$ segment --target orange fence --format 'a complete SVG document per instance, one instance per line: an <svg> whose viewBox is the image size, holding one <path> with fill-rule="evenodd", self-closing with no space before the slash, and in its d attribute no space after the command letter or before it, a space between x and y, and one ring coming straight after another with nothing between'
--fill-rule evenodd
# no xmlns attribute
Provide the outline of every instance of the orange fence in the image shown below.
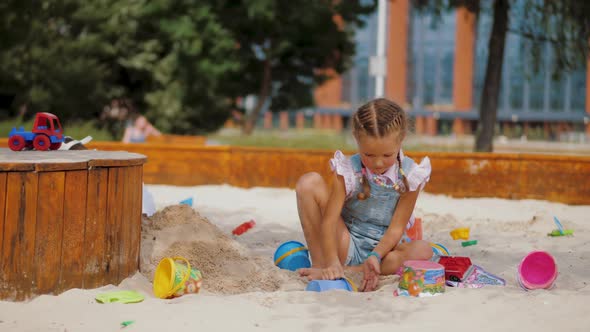
<svg viewBox="0 0 590 332"><path fill-rule="evenodd" d="M425 188L426 192L449 195L455 197L493 197L515 199L536 199L554 201L569 204L590 204L590 157L525 154L411 152L406 153L417 162L426 156L430 157L433 170L429 184ZM170 145L149 143L141 144L124 144L117 142L91 142L88 147L103 150L120 150L139 153L148 156L148 161L144 166L144 182L151 184L165 184L185 186L208 184L228 184L241 187L294 187L298 178L306 172L315 171L326 177L330 174L328 161L333 155L333 151L268 148L258 148L219 146ZM6 146L6 139L0 139L0 145Z"/></svg>
<svg viewBox="0 0 590 332"><path fill-rule="evenodd" d="M458 197L494 197L514 199L539 199L574 204L590 204L590 157L520 154L408 152L407 155L417 161L426 156L430 157L433 169L430 182L425 188L427 192ZM125 144L104 142L92 142L89 147L106 150L123 150L145 154L149 160L144 166L144 179L146 183L175 185L228 184L241 187L294 187L299 177L306 172L315 171L327 178L330 173L328 161L333 155L333 151L268 148L257 148L218 146L201 146L142 144Z"/></svg>
<svg viewBox="0 0 590 332"><path fill-rule="evenodd" d="M206 141L206 136L199 136L179 135L163 134L159 136L147 136L147 143L156 143L177 144L186 144L205 145Z"/></svg>

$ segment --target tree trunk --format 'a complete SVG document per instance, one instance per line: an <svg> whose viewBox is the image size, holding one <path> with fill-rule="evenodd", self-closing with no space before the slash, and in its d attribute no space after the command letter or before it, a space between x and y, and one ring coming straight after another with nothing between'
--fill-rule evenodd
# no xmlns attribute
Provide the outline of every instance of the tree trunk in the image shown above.
<svg viewBox="0 0 590 332"><path fill-rule="evenodd" d="M269 95L272 81L271 68L271 64L270 59L267 58L264 63L263 76L262 82L261 86L260 91L257 97L257 102L252 112L248 115L245 118L242 129L242 133L245 135L251 135L253 131L261 110L266 100Z"/></svg>
<svg viewBox="0 0 590 332"><path fill-rule="evenodd" d="M508 0L496 0L494 4L494 12L492 32L490 36L488 51L488 57L483 89L480 104L480 116L476 138L475 151L484 152L493 152L493 140L497 114L497 109L500 89L506 34L507 32L509 7Z"/></svg>

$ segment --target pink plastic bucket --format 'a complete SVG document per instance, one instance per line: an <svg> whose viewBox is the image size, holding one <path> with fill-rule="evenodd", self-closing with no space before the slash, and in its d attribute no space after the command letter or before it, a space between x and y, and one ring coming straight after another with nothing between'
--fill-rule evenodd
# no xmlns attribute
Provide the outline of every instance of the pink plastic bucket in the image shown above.
<svg viewBox="0 0 590 332"><path fill-rule="evenodd" d="M544 251L533 251L526 255L521 262L518 268L518 278L521 286L525 289L531 290L536 289L546 289L552 287L557 277L558 271L556 262L552 255Z"/></svg>

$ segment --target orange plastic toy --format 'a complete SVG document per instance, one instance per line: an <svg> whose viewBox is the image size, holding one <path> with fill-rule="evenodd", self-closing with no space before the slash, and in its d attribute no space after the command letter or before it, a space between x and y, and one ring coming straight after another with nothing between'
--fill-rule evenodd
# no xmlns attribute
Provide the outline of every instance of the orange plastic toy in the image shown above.
<svg viewBox="0 0 590 332"><path fill-rule="evenodd" d="M409 238L413 241L418 240L423 240L422 222L421 218L415 218L414 224L411 228L407 230L407 234Z"/></svg>

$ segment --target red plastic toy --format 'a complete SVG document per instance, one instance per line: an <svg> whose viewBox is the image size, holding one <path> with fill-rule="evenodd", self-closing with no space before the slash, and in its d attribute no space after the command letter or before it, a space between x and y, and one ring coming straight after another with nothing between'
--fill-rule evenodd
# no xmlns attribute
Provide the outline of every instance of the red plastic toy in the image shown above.
<svg viewBox="0 0 590 332"><path fill-rule="evenodd" d="M250 221L245 222L235 228L232 232L232 234L237 236L241 235L246 232L250 229L254 227L256 223L255 222L254 220L250 220Z"/></svg>
<svg viewBox="0 0 590 332"><path fill-rule="evenodd" d="M469 257L451 256L441 256L438 263L445 267L445 279L458 282L462 281L468 271L471 267L472 263Z"/></svg>
<svg viewBox="0 0 590 332"><path fill-rule="evenodd" d="M19 128L13 128L9 134L8 145L12 151L20 151L26 147L28 148L33 147L37 150L43 151L52 150L58 150L64 140L63 131L58 118L54 114L41 112L36 114L33 128L31 132L25 131L23 127Z"/></svg>

